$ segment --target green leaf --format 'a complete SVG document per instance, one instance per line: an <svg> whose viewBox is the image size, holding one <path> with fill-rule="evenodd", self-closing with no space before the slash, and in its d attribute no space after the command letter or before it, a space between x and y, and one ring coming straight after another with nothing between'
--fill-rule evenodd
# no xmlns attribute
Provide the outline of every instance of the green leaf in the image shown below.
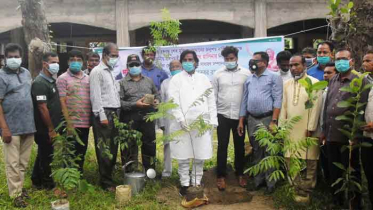
<svg viewBox="0 0 373 210"><path fill-rule="evenodd" d="M340 169L344 171L346 171L346 169L343 164L337 162L333 162L334 165Z"/></svg>
<svg viewBox="0 0 373 210"><path fill-rule="evenodd" d="M366 84L363 89L363 91L368 90L366 89L371 89L373 86L373 84Z"/></svg>
<svg viewBox="0 0 373 210"><path fill-rule="evenodd" d="M344 92L348 92L352 93L353 92L351 88L348 86L344 86L339 89L339 90Z"/></svg>
<svg viewBox="0 0 373 210"><path fill-rule="evenodd" d="M313 106L314 105L312 101L311 100L307 100L305 104L305 109L311 109Z"/></svg>
<svg viewBox="0 0 373 210"><path fill-rule="evenodd" d="M354 7L354 3L351 1L350 1L347 6L349 8L347 9L352 9Z"/></svg>
<svg viewBox="0 0 373 210"><path fill-rule="evenodd" d="M301 79L298 81L304 88L309 89L309 85L305 79Z"/></svg>
<svg viewBox="0 0 373 210"><path fill-rule="evenodd" d="M325 89L328 85L328 82L326 81L319 81L312 85L312 90L316 91L319 90Z"/></svg>
<svg viewBox="0 0 373 210"><path fill-rule="evenodd" d="M344 108L353 107L354 105L347 101L342 101L338 102L337 106L340 108Z"/></svg>
<svg viewBox="0 0 373 210"><path fill-rule="evenodd" d="M340 133L342 133L349 138L350 138L351 134L351 132L344 129L339 128L338 130L342 132Z"/></svg>
<svg viewBox="0 0 373 210"><path fill-rule="evenodd" d="M360 144L362 145L360 146L365 147L372 147L372 144L367 142L364 142Z"/></svg>
<svg viewBox="0 0 373 210"><path fill-rule="evenodd" d="M352 123L353 121L353 119L345 115L342 115L338 116L334 119L338 120L342 120L347 121Z"/></svg>

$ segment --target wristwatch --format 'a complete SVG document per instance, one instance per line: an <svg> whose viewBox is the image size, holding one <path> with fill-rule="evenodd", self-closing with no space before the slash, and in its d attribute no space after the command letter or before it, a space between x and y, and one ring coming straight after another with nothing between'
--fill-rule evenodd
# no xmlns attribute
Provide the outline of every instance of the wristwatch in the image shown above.
<svg viewBox="0 0 373 210"><path fill-rule="evenodd" d="M272 119L272 122L276 124L278 124L278 120L276 119Z"/></svg>

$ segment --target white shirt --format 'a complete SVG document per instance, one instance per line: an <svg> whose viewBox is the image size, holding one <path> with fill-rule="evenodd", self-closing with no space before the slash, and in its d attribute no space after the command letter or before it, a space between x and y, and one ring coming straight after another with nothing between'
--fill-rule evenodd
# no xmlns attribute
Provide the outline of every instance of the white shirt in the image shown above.
<svg viewBox="0 0 373 210"><path fill-rule="evenodd" d="M214 89L215 96L217 107L217 113L222 115L227 118L237 120L239 119L239 114L243 92L244 83L245 83L248 77L252 74L249 70L242 67L238 66L236 70L228 71L225 66L221 68L215 72L213 78L212 82Z"/></svg>
<svg viewBox="0 0 373 210"><path fill-rule="evenodd" d="M373 89L371 89L369 93L368 101L366 106L365 115L365 119L366 123L373 122ZM373 133L364 131L363 135L366 137L371 138L373 139ZM373 83L373 79L372 79L368 76L366 77L369 82L369 83Z"/></svg>
<svg viewBox="0 0 373 210"><path fill-rule="evenodd" d="M281 70L277 72L275 72L279 75L280 75L283 81L284 84L287 80L294 78L293 77L291 73L290 70L286 72L285 72Z"/></svg>

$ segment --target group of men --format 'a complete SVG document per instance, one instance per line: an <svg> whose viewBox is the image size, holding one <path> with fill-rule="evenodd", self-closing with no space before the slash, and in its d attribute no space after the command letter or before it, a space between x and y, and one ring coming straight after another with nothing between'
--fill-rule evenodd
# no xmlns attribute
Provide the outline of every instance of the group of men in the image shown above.
<svg viewBox="0 0 373 210"><path fill-rule="evenodd" d="M227 161L227 152L231 131L233 136L235 156L234 166L238 184L251 190L257 190L266 183L268 193L274 192L276 182L268 178L272 170L254 176L252 184L248 185L244 175L245 159L245 135L246 127L252 148L252 163L257 164L269 154L266 148L260 145L254 135L260 125L265 125L271 131L274 127L295 116L303 117L290 132L290 139L295 142L308 137L320 137L322 146L313 146L304 151L299 151L299 158L306 160L306 174L300 174L296 177L297 199L308 198L316 184L317 165L319 157L325 178L330 179L330 185L342 176L343 171L332 163L339 162L348 167L348 151L341 151L341 146L349 144L348 138L338 130L346 123L335 119L349 109L337 107L338 102L354 96L352 93L339 91L340 87L349 86L352 80L358 76L353 73L354 62L351 53L348 49L335 50L331 42L321 42L316 49L306 48L299 54L292 55L288 50L277 53L278 72L273 72L268 69L269 57L266 52L255 52L249 63L249 71L238 64L239 50L232 46L225 47L221 53L224 58L224 65L216 71L211 82L205 74L197 73L199 60L196 52L189 50L182 51L179 60L175 60L170 63L170 75L155 65L156 53L152 48L146 47L141 52L143 63L138 55L132 54L127 57L127 70L113 76L113 70L119 59L118 47L112 43L107 44L103 49L102 57L92 52L87 55L87 69L83 70L85 60L81 51L73 50L68 53L69 69L57 78L59 70L59 59L57 54L50 52L43 55L43 68L33 81L28 70L22 67L22 50L20 46L12 43L5 47L5 65L0 71L0 125L3 142L9 195L15 198L15 205L21 207L27 206L27 193L23 188L24 177L34 139L38 146L38 151L31 178L33 186L40 188L53 189L55 185L51 176L51 166L53 150L53 140L60 131L55 129L65 120L67 133L75 128L83 144L75 143L75 155L81 159L78 163L79 169L83 174L84 157L87 150L89 130L92 125L101 186L110 191L116 190L112 172L116 163L118 148L115 138L119 134L113 119L128 124L141 133L141 145L142 163L145 169L155 168L156 144L156 126L162 129L165 135L184 129L184 134L164 144L164 169L161 177L170 177L172 172L171 158L177 160L181 187L180 194L185 196L189 187L201 185L204 161L212 158L213 151L212 142L213 129L200 134L189 127L201 117L208 124L217 129L218 142L217 159L217 188L222 191L226 189ZM305 106L308 96L304 88L298 81L307 77L314 83L321 80L329 81L328 88L316 93L317 97L313 107L308 111ZM369 102L366 106L362 105L367 123L362 129L366 137L360 141L370 142L373 137L373 103L368 89L361 94L361 102ZM157 110L158 103L172 100L178 107L170 111L175 119L162 119L157 122L146 121L145 116ZM371 197L373 193L373 171L367 165L372 153L371 148L364 148L361 155ZM136 142L128 142L128 146L121 151L122 164L138 160L138 147ZM367 52L363 60L363 71L373 72L373 52ZM359 155L358 150L354 150L352 163L356 177L360 178ZM343 200L340 194L333 196L336 204L341 204ZM155 100L150 103L146 99L146 95L153 95ZM371 83L373 79L368 75L363 84ZM359 196L355 196L355 205L359 206ZM192 174L190 172L190 162L193 158ZM332 186L335 192L341 184ZM289 165L289 154L284 155ZM112 154L107 156L107 149Z"/></svg>

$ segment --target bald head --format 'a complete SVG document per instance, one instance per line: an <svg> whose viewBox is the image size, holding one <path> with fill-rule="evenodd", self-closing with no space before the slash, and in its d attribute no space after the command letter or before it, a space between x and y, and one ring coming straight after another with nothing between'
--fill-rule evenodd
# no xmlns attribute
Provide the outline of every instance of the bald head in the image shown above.
<svg viewBox="0 0 373 210"><path fill-rule="evenodd" d="M179 70L183 69L182 68L182 66L180 62L181 61L176 60L174 60L170 62L170 71Z"/></svg>

